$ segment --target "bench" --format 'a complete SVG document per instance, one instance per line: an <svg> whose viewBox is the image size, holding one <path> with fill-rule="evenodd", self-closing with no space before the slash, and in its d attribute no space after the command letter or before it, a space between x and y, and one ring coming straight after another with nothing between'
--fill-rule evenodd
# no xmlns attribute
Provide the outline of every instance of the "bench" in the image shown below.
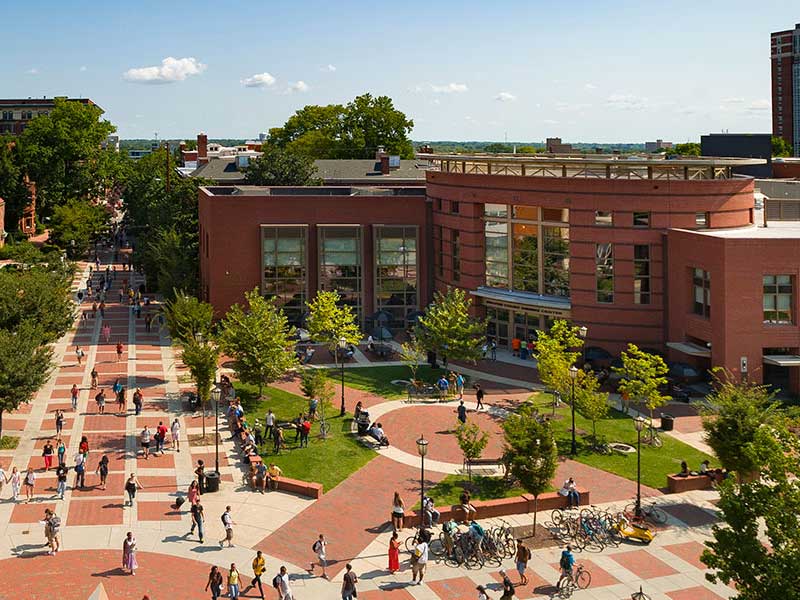
<svg viewBox="0 0 800 600"><path fill-rule="evenodd" d="M689 475L687 476L667 475L667 486L669 493L680 493L688 491L711 489L713 486L713 479L705 475Z"/></svg>
<svg viewBox="0 0 800 600"><path fill-rule="evenodd" d="M323 494L323 488L322 484L297 480L281 476L277 481L277 490L293 493L313 499L320 499Z"/></svg>
<svg viewBox="0 0 800 600"><path fill-rule="evenodd" d="M527 514L534 510L535 501L533 495L525 494L514 497L483 501L474 500L470 503L476 508L478 519L492 518L516 514ZM550 511L559 508L567 508L567 498L555 492L547 492L539 495L537 508L539 512ZM465 516L460 504L449 507L436 507L440 512L440 523L452 519L463 522ZM407 526L417 526L419 522L419 516L416 511L406 512L405 522ZM590 505L590 491L581 487L577 488L580 495L580 502L581 506Z"/></svg>
<svg viewBox="0 0 800 600"><path fill-rule="evenodd" d="M416 386L410 384L407 386L408 402L412 402L414 400L432 400L439 401L441 398L441 394L439 389L432 385Z"/></svg>

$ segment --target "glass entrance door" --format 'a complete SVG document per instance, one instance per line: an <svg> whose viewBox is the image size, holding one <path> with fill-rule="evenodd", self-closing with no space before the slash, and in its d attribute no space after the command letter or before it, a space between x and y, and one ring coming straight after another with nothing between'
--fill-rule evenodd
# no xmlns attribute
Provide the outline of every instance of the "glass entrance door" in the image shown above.
<svg viewBox="0 0 800 600"><path fill-rule="evenodd" d="M487 333L489 337L495 337L498 348L508 347L510 342L509 337L509 321L510 315L508 310L489 307L487 307Z"/></svg>

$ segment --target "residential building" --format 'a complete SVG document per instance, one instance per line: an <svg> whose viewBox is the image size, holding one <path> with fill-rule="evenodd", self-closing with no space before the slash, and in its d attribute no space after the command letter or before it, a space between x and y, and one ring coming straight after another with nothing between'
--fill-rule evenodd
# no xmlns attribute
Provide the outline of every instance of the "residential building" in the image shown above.
<svg viewBox="0 0 800 600"><path fill-rule="evenodd" d="M673 142L665 142L661 139L658 139L654 142L645 142L645 152L654 152L658 150L664 149L668 149L673 147Z"/></svg>
<svg viewBox="0 0 800 600"><path fill-rule="evenodd" d="M31 120L37 116L49 114L55 105L55 99L44 97L40 99L29 98L25 99L0 99L0 134L6 134L19 135ZM68 100L90 105L97 106L93 101L87 98L74 98Z"/></svg>
<svg viewBox="0 0 800 600"><path fill-rule="evenodd" d="M571 144L563 143L562 142L561 138L546 138L546 152L549 153L559 154L560 153L569 153L573 152L573 147Z"/></svg>
<svg viewBox="0 0 800 600"><path fill-rule="evenodd" d="M771 33L771 50L772 108L773 134L782 138L793 147L793 153L795 157L800 157L800 24L796 24L794 29Z"/></svg>

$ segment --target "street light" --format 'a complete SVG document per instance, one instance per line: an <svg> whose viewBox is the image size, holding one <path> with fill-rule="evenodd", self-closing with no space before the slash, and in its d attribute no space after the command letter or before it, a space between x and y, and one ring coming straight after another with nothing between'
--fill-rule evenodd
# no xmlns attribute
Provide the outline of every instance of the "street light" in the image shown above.
<svg viewBox="0 0 800 600"><path fill-rule="evenodd" d="M428 445L428 441L424 439L424 435L420 435L422 436L416 441L418 453L421 457L420 494L421 499L420 510L420 523L419 527L421 532L424 528L424 520L425 516L424 501L424 459L427 453Z"/></svg>
<svg viewBox="0 0 800 600"><path fill-rule="evenodd" d="M646 424L646 420L642 416L637 416L634 420L634 425L637 432L637 491L635 509L635 515L640 518L642 514L641 507L641 486L640 482L641 478L641 433Z"/></svg>
<svg viewBox="0 0 800 600"><path fill-rule="evenodd" d="M586 346L585 342L588 331L588 328L585 326L580 326L578 329L579 336L583 342L581 347L582 361L582 368L586 369Z"/></svg>
<svg viewBox="0 0 800 600"><path fill-rule="evenodd" d="M221 395L221 388L219 384L215 382L211 392L211 396L214 402L215 414L215 473L219 476L219 427L218 416L219 414L218 405Z"/></svg>
<svg viewBox="0 0 800 600"><path fill-rule="evenodd" d="M572 416L572 430L571 451L571 455L575 456L577 452L575 426L575 383L578 372L577 366L572 365L569 370L569 376L571 380L571 402L572 406L571 410Z"/></svg>
<svg viewBox="0 0 800 600"><path fill-rule="evenodd" d="M345 413L345 398L344 375L344 363L345 351L347 344L347 340L343 337L341 337L338 344L340 353L341 365L341 399L340 416L344 417Z"/></svg>

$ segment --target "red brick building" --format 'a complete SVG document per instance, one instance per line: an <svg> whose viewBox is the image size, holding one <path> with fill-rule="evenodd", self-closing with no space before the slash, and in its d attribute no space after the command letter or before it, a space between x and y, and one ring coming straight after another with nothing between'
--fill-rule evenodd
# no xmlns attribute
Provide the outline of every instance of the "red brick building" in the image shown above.
<svg viewBox="0 0 800 600"><path fill-rule="evenodd" d="M37 116L49 114L55 106L55 98L29 98L27 99L0 99L0 134L20 135L31 120ZM68 99L83 104L96 106L92 100L85 98Z"/></svg>
<svg viewBox="0 0 800 600"><path fill-rule="evenodd" d="M792 30L787 30L771 33L771 57L772 107L773 135L781 137L793 147L794 156L800 156L800 23Z"/></svg>

